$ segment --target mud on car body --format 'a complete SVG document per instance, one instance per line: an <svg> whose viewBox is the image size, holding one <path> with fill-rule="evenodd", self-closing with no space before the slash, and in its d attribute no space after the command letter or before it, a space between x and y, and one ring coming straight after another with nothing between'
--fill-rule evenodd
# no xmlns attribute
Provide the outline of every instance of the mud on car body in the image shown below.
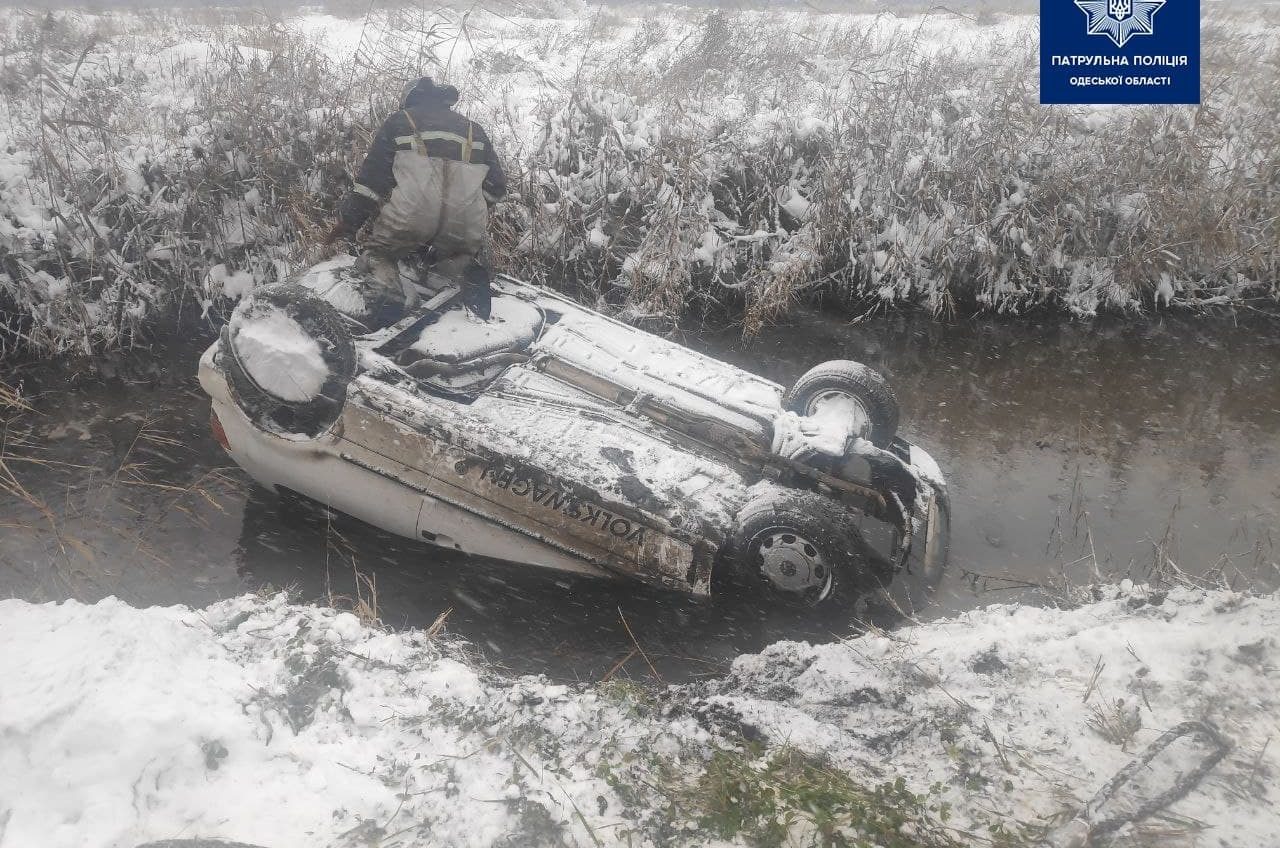
<svg viewBox="0 0 1280 848"><path fill-rule="evenodd" d="M896 435L898 408L884 378L865 366L843 360L818 365L789 389L604 316L547 290L504 277L496 280L492 319L483 323L449 302L448 283L411 267L402 271L442 292L396 325L370 332L362 323L366 285L358 266L345 258L314 266L294 282L261 289L241 307L200 362L200 383L211 397L214 431L232 458L260 483L272 489L301 494L390 532L487 557L603 576L621 576L703 597L726 585L744 586L793 602L836 607L889 582L898 571L940 572L945 562L948 517L945 484L930 455ZM265 360L247 340L260 337L259 319L293 330Z"/></svg>

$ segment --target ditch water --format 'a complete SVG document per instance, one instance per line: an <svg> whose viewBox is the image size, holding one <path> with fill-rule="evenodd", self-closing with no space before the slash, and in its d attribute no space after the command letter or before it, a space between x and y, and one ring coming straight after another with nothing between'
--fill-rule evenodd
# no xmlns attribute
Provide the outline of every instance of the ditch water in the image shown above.
<svg viewBox="0 0 1280 848"><path fill-rule="evenodd" d="M904 434L932 451L948 477L954 512L949 571L917 615L926 619L996 602L1038 601L1093 574L1143 576L1157 560L1196 575L1219 572L1236 585L1275 588L1280 538L1280 326L1262 321L1156 319L1138 322L1044 323L975 319L946 324L905 312L853 325L822 314L805 314L745 345L732 332L689 336L686 343L786 384L818 361L840 358L863 360L888 374L904 411ZM425 626L450 609L446 627L503 668L586 681L612 676L671 681L724 672L733 657L780 639L828 640L850 633L854 624L790 612L698 603L626 584L584 579L448 554L322 515L283 512L227 460L207 432L208 404L194 379L196 347L111 359L94 375L33 365L4 376L23 383L34 410L10 418L5 427L5 464L28 497L0 488L0 596L41 601L116 595L135 605L183 603L198 606L247 591L290 586L300 599L375 606L385 624Z"/></svg>

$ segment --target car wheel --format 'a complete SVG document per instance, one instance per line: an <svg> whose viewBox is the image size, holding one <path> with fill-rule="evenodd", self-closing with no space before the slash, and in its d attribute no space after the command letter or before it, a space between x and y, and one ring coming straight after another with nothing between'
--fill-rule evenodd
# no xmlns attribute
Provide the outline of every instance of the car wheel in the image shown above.
<svg viewBox="0 0 1280 848"><path fill-rule="evenodd" d="M261 429L271 432L314 438L332 426L340 414L345 401L347 385L356 372L356 352L350 332L338 310L303 287L290 284L277 284L255 290L251 301L238 308L223 332L224 362L233 397L249 419ZM284 313L311 339L317 343L326 371L316 392L303 399L282 397L255 379L237 346L237 340L254 308L274 308Z"/></svg>
<svg viewBox="0 0 1280 848"><path fill-rule="evenodd" d="M753 590L810 607L839 608L851 607L860 595L880 586L885 575L879 558L870 550L843 506L819 494L805 491L771 491L747 503L739 512L732 542L736 572L744 583Z"/></svg>
<svg viewBox="0 0 1280 848"><path fill-rule="evenodd" d="M799 378L783 397L782 403L785 409L805 416L814 415L840 405L850 406L850 413L864 416L869 426L868 440L880 448L887 447L896 435L900 416L898 404L891 388L880 372L861 363L845 360L832 360L814 367Z"/></svg>

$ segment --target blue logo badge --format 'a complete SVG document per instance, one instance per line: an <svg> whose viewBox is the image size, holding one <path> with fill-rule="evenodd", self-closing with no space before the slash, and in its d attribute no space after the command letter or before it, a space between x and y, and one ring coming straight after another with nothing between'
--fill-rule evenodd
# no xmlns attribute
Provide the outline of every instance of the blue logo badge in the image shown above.
<svg viewBox="0 0 1280 848"><path fill-rule="evenodd" d="M1192 104L1200 101L1200 0L1041 0L1041 103L1050 104Z"/></svg>
<svg viewBox="0 0 1280 848"><path fill-rule="evenodd" d="M1083 11L1088 19L1087 30L1090 35L1103 35L1109 37L1118 48L1123 48L1130 38L1136 35L1154 35L1154 15L1165 4L1165 0L1075 0L1075 5Z"/></svg>

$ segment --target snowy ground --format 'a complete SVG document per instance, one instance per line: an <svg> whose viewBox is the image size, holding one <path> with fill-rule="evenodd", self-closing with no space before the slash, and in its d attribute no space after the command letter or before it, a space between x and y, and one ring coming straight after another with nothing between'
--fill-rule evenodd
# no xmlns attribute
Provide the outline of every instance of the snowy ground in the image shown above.
<svg viewBox="0 0 1280 848"><path fill-rule="evenodd" d="M857 830L882 845L1033 844L1047 827L1070 817L1102 784L1162 731L1190 718L1212 720L1234 744L1226 759L1168 813L1120 834L1116 844L1261 846L1280 833L1277 731L1280 697L1276 644L1280 597L1182 590L1158 594L1127 586L1072 612L1003 606L891 634L874 634L827 646L782 643L738 661L728 679L655 692L620 683L573 689L534 678L504 679L469 661L464 647L424 632L390 633L364 626L350 614L245 596L197 612L182 607L135 609L110 599L94 605L0 602L0 840L2 848L128 846L153 839L201 836L243 840L276 848L363 845L817 844L821 832Z"/></svg>

